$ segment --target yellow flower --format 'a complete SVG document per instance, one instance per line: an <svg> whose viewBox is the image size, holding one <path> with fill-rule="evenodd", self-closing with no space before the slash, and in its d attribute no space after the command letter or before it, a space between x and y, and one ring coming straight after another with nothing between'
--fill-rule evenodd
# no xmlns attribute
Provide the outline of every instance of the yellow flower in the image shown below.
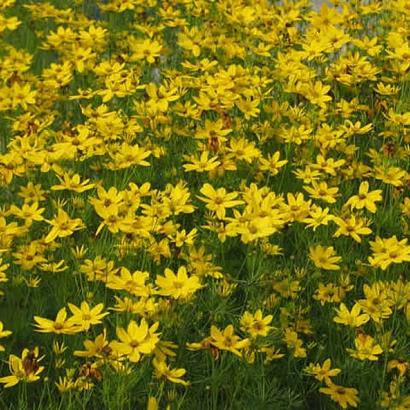
<svg viewBox="0 0 410 410"><path fill-rule="evenodd" d="M161 360L154 358L152 362L155 370L156 378L160 378L164 377L165 378L173 383L181 384L185 386L189 386L189 382L186 381L180 378L186 374L186 370L182 368L176 369L172 369L166 364L165 360Z"/></svg>
<svg viewBox="0 0 410 410"><path fill-rule="evenodd" d="M351 311L349 311L345 304L341 303L338 310L336 308L337 315L333 319L334 322L346 325L352 327L352 328L359 327L368 322L370 318L368 314L361 314L361 305L356 302Z"/></svg>
<svg viewBox="0 0 410 410"><path fill-rule="evenodd" d="M199 159L195 156L184 156L185 159L192 162L182 165L186 172L194 171L199 173L211 171L218 167L220 165L220 161L216 160L218 159L217 155L209 158L209 151L203 151L201 154Z"/></svg>
<svg viewBox="0 0 410 410"><path fill-rule="evenodd" d="M2 322L0 320L0 339L3 338L7 337L12 334L12 332L8 330L3 330L4 328L4 326ZM4 346L0 345L0 352L4 351L5 350Z"/></svg>
<svg viewBox="0 0 410 410"><path fill-rule="evenodd" d="M305 348L303 347L303 343L302 339L299 338L297 332L290 328L286 328L284 334L284 338L283 338L288 348L292 351L293 357L298 358L303 358L307 356L307 352Z"/></svg>
<svg viewBox="0 0 410 410"><path fill-rule="evenodd" d="M188 277L186 267L184 266L180 266L176 275L170 268L166 268L164 272L164 276L158 275L155 282L159 288L158 293L163 296L169 296L175 299L186 299L192 296L195 292L203 287L198 276L192 276Z"/></svg>
<svg viewBox="0 0 410 410"><path fill-rule="evenodd" d="M339 190L337 187L328 187L327 182L321 182L317 183L316 181L312 181L312 186L305 185L304 188L310 195L311 198L318 199L322 200L328 203L335 203L336 201L337 194Z"/></svg>
<svg viewBox="0 0 410 410"><path fill-rule="evenodd" d="M130 45L130 49L131 53L130 57L130 61L134 61L145 60L152 65L154 63L156 58L160 56L162 48L162 45L158 41L149 39L141 40L139 41L133 38L129 41Z"/></svg>
<svg viewBox="0 0 410 410"><path fill-rule="evenodd" d="M31 205L26 203L19 208L13 204L10 208L10 213L14 215L18 218L24 220L26 226L31 226L33 221L44 221L42 214L46 208L39 208L39 203L34 201Z"/></svg>
<svg viewBox="0 0 410 410"><path fill-rule="evenodd" d="M42 359L42 357L38 358L39 352L38 346L32 350L24 349L20 358L14 355L10 355L8 363L11 376L0 377L0 383L4 384L6 388L13 387L21 381L30 383L39 380L40 376L38 375L44 370L44 366L39 366L38 362Z"/></svg>
<svg viewBox="0 0 410 410"><path fill-rule="evenodd" d="M326 103L332 100L332 97L326 94L330 91L330 85L325 85L320 81L316 81L314 84L312 83L305 84L300 90L303 96L309 100L312 104L316 104L322 107L326 107Z"/></svg>
<svg viewBox="0 0 410 410"><path fill-rule="evenodd" d="M355 349L346 349L350 354L351 356L360 360L364 360L377 361L378 359L378 355L382 354L383 350L379 344L376 344L374 338L369 335L360 333L355 339Z"/></svg>
<svg viewBox="0 0 410 410"><path fill-rule="evenodd" d="M51 231L48 234L45 239L45 242L48 243L59 237L66 237L71 235L77 230L83 229L84 227L83 221L79 218L71 219L70 217L63 209L59 208L57 216L52 220L46 220L52 227Z"/></svg>
<svg viewBox="0 0 410 410"><path fill-rule="evenodd" d="M198 196L198 198L207 204L206 207L208 209L215 212L217 217L224 220L226 212L226 208L231 208L244 203L242 200L236 200L238 193L236 192L227 193L225 188L219 188L215 190L209 183L205 183L200 191L203 196Z"/></svg>
<svg viewBox="0 0 410 410"><path fill-rule="evenodd" d="M333 220L339 227L333 236L338 237L342 235L352 237L355 241L359 243L361 242L361 237L358 235L368 235L372 233L372 230L365 225L366 222L360 217L356 218L353 214L348 218L343 219L339 217L334 217Z"/></svg>
<svg viewBox="0 0 410 410"><path fill-rule="evenodd" d="M242 339L238 336L234 334L234 329L233 325L228 325L223 331L219 330L216 326L212 325L210 335L211 333L210 343L214 346L221 350L225 350L230 352L240 357L242 357L240 350L248 346L249 344L249 339Z"/></svg>
<svg viewBox="0 0 410 410"><path fill-rule="evenodd" d="M349 388L331 383L324 387L319 389L320 392L330 396L331 399L336 402L344 409L349 405L353 407L357 407L359 399L358 398L358 390L354 388Z"/></svg>
<svg viewBox="0 0 410 410"><path fill-rule="evenodd" d="M73 325L78 326L82 328L82 330L89 330L91 325L95 325L101 323L102 318L109 314L108 312L101 312L105 306L101 303L90 309L90 307L86 301L82 301L80 308L68 302L68 306L73 315L69 320Z"/></svg>
<svg viewBox="0 0 410 410"><path fill-rule="evenodd" d="M407 243L407 238L400 240L397 239L396 234L392 237L388 238L380 238L378 235L374 241L370 241L370 245L373 252L373 255L368 258L370 265L374 267L379 267L383 270L385 270L393 263L410 262L410 247Z"/></svg>
<svg viewBox="0 0 410 410"><path fill-rule="evenodd" d="M329 208L324 209L319 206L315 205L313 205L310 210L309 212L309 216L303 219L303 222L307 224L306 228L310 227L312 227L314 232L319 226L324 225L328 225L329 221L333 220L334 216L330 214L329 213Z"/></svg>
<svg viewBox="0 0 410 410"><path fill-rule="evenodd" d="M142 354L152 354L159 340L159 333L155 333L159 326L159 322L155 322L150 328L144 317L139 325L133 320L131 320L127 327L127 330L121 327L117 327L116 331L119 341L113 341L110 343L110 347L121 356L126 355L130 361L135 363L139 361Z"/></svg>
<svg viewBox="0 0 410 410"><path fill-rule="evenodd" d="M111 352L111 348L109 346L109 342L106 337L106 330L104 329L103 333L99 334L93 341L88 339L83 342L84 346L86 350L84 351L77 351L79 350L74 351L74 356L83 357L90 357L103 358L109 356Z"/></svg>
<svg viewBox="0 0 410 410"><path fill-rule="evenodd" d="M149 277L149 273L145 271L136 271L132 273L125 267L121 267L119 275L113 275L108 279L106 284L107 288L118 290L124 290L134 295L135 296L146 297L150 295L150 289L145 283Z"/></svg>
<svg viewBox="0 0 410 410"><path fill-rule="evenodd" d="M94 188L95 184L89 183L90 179L86 179L80 182L80 175L76 174L72 175L72 176L68 173L63 173L63 175L61 178L58 174L57 177L61 184L53 185L50 190L68 190L73 191L79 193L84 192L93 188Z"/></svg>
<svg viewBox="0 0 410 410"><path fill-rule="evenodd" d="M341 267L337 264L343 259L339 256L336 256L336 252L332 246L328 247L324 247L320 245L314 247L310 247L310 254L309 256L317 268L321 268L327 270L339 270Z"/></svg>
<svg viewBox="0 0 410 410"><path fill-rule="evenodd" d="M329 358L324 361L322 365L318 364L310 363L309 366L304 369L305 372L315 377L320 382L324 381L328 385L332 383L331 378L339 374L341 371L339 368L331 369L331 361Z"/></svg>
<svg viewBox="0 0 410 410"><path fill-rule="evenodd" d="M262 171L269 171L271 176L274 176L278 174L281 167L282 168L289 161L285 160L279 160L280 156L280 152L278 151L273 154L268 154L268 158L266 159L262 157L259 160L260 166L259 164L259 169Z"/></svg>
<svg viewBox="0 0 410 410"><path fill-rule="evenodd" d="M63 308L58 311L55 321L37 316L33 316L36 323L37 331L43 333L68 334L73 334L81 331L83 329L79 326L70 321L70 319L67 320L67 313L66 308Z"/></svg>
<svg viewBox="0 0 410 410"><path fill-rule="evenodd" d="M155 397L151 396L148 399L147 403L147 407L146 410L159 410L159 403L157 399Z"/></svg>
<svg viewBox="0 0 410 410"><path fill-rule="evenodd" d="M240 320L241 328L244 332L247 332L253 338L260 336L267 336L269 332L273 327L268 325L272 322L273 316L269 315L263 317L261 309L258 309L255 314L245 311Z"/></svg>
<svg viewBox="0 0 410 410"><path fill-rule="evenodd" d="M382 200L382 190L375 190L369 192L369 184L367 181L363 181L360 185L358 195L355 195L349 198L349 199L344 206L349 206L353 209L361 209L366 208L370 213L375 213L377 209L375 203Z"/></svg>

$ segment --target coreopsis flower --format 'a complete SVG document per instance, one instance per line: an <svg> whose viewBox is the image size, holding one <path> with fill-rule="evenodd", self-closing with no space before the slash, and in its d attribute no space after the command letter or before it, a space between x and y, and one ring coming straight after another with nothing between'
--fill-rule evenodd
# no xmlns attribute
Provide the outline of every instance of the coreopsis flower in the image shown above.
<svg viewBox="0 0 410 410"><path fill-rule="evenodd" d="M38 316L34 316L34 319L37 332L45 333L66 334L70 335L82 331L82 327L76 324L69 319L67 319L67 312L66 308L63 308L58 311L55 321Z"/></svg>
<svg viewBox="0 0 410 410"><path fill-rule="evenodd" d="M331 359L327 358L322 365L318 364L311 363L303 370L307 373L315 377L320 382L324 381L328 385L332 383L331 378L337 376L342 370L338 368L331 369Z"/></svg>
<svg viewBox="0 0 410 410"><path fill-rule="evenodd" d="M291 193L287 193L287 205L286 209L290 222L297 221L302 221L309 215L311 203L311 200L305 201L303 193L298 193L295 195Z"/></svg>
<svg viewBox="0 0 410 410"><path fill-rule="evenodd" d="M125 267L121 267L119 274L113 275L108 278L106 284L107 288L117 290L124 290L130 293L135 296L144 297L148 297L150 294L150 289L146 283L149 277L149 273L145 271L136 271L132 273Z"/></svg>
<svg viewBox="0 0 410 410"><path fill-rule="evenodd" d="M161 44L156 40L147 39L143 40L138 40L133 38L129 41L131 50L130 61L146 60L148 63L153 64L157 58L161 55L162 48L163 48Z"/></svg>
<svg viewBox="0 0 410 410"><path fill-rule="evenodd" d="M397 239L396 234L392 237L388 238L380 238L378 235L374 241L370 241L370 245L373 252L372 256L368 258L370 265L374 267L379 267L383 270L385 270L393 263L410 262L410 245L407 245L408 240L405 238L401 240Z"/></svg>
<svg viewBox="0 0 410 410"><path fill-rule="evenodd" d="M60 190L67 190L79 193L89 190L94 188L95 184L89 183L91 179L86 179L82 181L80 179L80 175L78 174L71 175L68 173L63 173L62 177L57 174L57 177L61 183L51 186L51 190L59 191Z"/></svg>
<svg viewBox="0 0 410 410"><path fill-rule="evenodd" d="M193 155L184 157L185 160L190 161L190 163L184 164L183 167L187 173L193 171L200 173L211 171L215 169L220 165L220 161L218 161L218 156L213 156L209 158L209 151L203 151L199 158Z"/></svg>
<svg viewBox="0 0 410 410"><path fill-rule="evenodd" d="M300 93L306 98L313 104L319 105L321 107L325 107L328 102L332 100L331 96L327 94L331 88L329 85L324 85L321 81L317 81L314 83L310 83L306 84L300 89Z"/></svg>
<svg viewBox="0 0 410 410"><path fill-rule="evenodd" d="M369 185L368 181L363 181L360 185L358 195L351 196L344 206L349 206L353 209L361 209L366 208L370 213L375 213L377 209L376 202L382 201L382 190L369 191Z"/></svg>
<svg viewBox="0 0 410 410"><path fill-rule="evenodd" d="M190 383L181 378L186 374L186 370L182 368L175 369L171 369L169 365L167 365L166 361L159 359L155 357L152 362L155 370L156 378L164 378L173 383L180 384L187 387Z"/></svg>
<svg viewBox="0 0 410 410"><path fill-rule="evenodd" d="M341 287L337 286L333 283L324 284L320 282L313 296L314 299L320 301L322 307L326 303L339 303L342 299L346 293Z"/></svg>
<svg viewBox="0 0 410 410"><path fill-rule="evenodd" d="M280 152L278 151L273 154L268 154L268 155L267 159L263 158L264 157L259 158L259 164L260 162L259 168L261 171L265 171L269 172L271 176L276 176L279 172L280 168L281 168L288 163L288 160L279 160L280 156Z"/></svg>
<svg viewBox="0 0 410 410"><path fill-rule="evenodd" d="M84 222L79 218L72 219L62 208L59 208L56 216L51 220L45 221L50 224L52 228L46 237L44 242L48 243L53 241L57 238L67 237L71 235L76 231L84 228Z"/></svg>
<svg viewBox="0 0 410 410"><path fill-rule="evenodd" d="M158 399L152 396L149 396L147 403L147 405L146 409L149 410L159 410L159 403Z"/></svg>
<svg viewBox="0 0 410 410"><path fill-rule="evenodd" d="M326 386L319 389L320 392L330 396L331 399L340 405L344 409L349 407L347 406L357 407L359 402L358 395L358 390L354 388L350 388L337 385L332 382Z"/></svg>
<svg viewBox="0 0 410 410"><path fill-rule="evenodd" d="M380 282L377 282L371 286L364 284L363 287L363 291L365 295L365 298L358 301L359 304L364 313L368 314L371 319L377 323L381 323L385 319L389 318L393 312L392 308L394 303L389 297L386 291L386 287L381 286Z"/></svg>
<svg viewBox="0 0 410 410"><path fill-rule="evenodd" d="M0 339L7 337L12 334L12 332L8 330L4 330L4 325L0 320ZM4 346L0 344L0 352L3 352L5 350Z"/></svg>
<svg viewBox="0 0 410 410"><path fill-rule="evenodd" d="M307 356L307 352L305 348L303 347L303 343L302 339L299 338L297 332L290 328L286 328L284 334L283 340L284 340L288 348L292 353L293 357L298 358L303 358Z"/></svg>
<svg viewBox="0 0 410 410"><path fill-rule="evenodd" d="M33 202L30 204L26 203L20 208L14 205L10 206L10 213L20 219L24 220L26 226L30 226L35 221L44 221L42 214L46 208L39 208L39 202Z"/></svg>
<svg viewBox="0 0 410 410"><path fill-rule="evenodd" d="M343 259L339 256L337 256L333 246L328 247L324 247L320 245L308 248L310 251L309 256L312 261L317 268L321 268L327 270L340 270L340 266L337 264Z"/></svg>
<svg viewBox="0 0 410 410"><path fill-rule="evenodd" d="M91 308L86 301L83 301L79 308L73 304L67 303L72 315L69 320L73 324L82 328L82 330L89 330L92 325L100 324L102 318L109 314L108 312L102 312L104 305L101 303Z"/></svg>
<svg viewBox="0 0 410 410"><path fill-rule="evenodd" d="M336 231L333 236L338 237L342 235L345 236L349 236L353 238L356 242L360 243L361 239L360 235L368 235L372 233L372 230L366 225L366 221L363 219L354 215L352 215L348 218L333 217L333 221L338 225L338 229Z"/></svg>
<svg viewBox="0 0 410 410"><path fill-rule="evenodd" d="M273 315L268 315L263 317L261 309L258 309L255 314L245 311L241 318L240 325L241 323L241 329L245 332L249 334L253 338L260 336L267 336L270 331L273 327L268 325L273 321Z"/></svg>
<svg viewBox="0 0 410 410"><path fill-rule="evenodd" d="M234 329L233 325L229 325L222 331L212 324L211 329L209 342L214 346L219 349L228 351L238 356L238 357L242 357L241 350L249 345L249 339L242 339L237 335L234 334Z"/></svg>
<svg viewBox="0 0 410 410"><path fill-rule="evenodd" d="M176 274L170 269L166 268L164 272L164 276L158 275L155 282L159 288L158 293L163 296L169 296L175 299L186 299L190 298L193 294L204 286L200 282L199 277L194 275L188 277L187 271L185 266L180 266Z"/></svg>
<svg viewBox="0 0 410 410"><path fill-rule="evenodd" d="M244 115L245 119L249 120L250 119L254 117L258 117L260 113L260 109L258 107L260 103L260 100L256 98L254 99L245 99L241 98L236 101L235 104Z"/></svg>
<svg viewBox="0 0 410 410"><path fill-rule="evenodd" d="M355 303L351 311L349 311L345 304L341 303L338 310L336 308L337 315L333 319L334 322L352 327L353 328L359 327L367 323L370 319L369 315L365 313L361 313L361 307L359 303Z"/></svg>
<svg viewBox="0 0 410 410"><path fill-rule="evenodd" d="M313 204L309 212L309 216L303 219L303 223L307 224L306 228L310 227L312 227L314 232L319 226L324 225L328 225L329 222L333 220L334 216L331 214L329 214L329 208L324 208L324 209L319 206Z"/></svg>
<svg viewBox="0 0 410 410"><path fill-rule="evenodd" d="M25 203L41 202L45 200L46 200L46 191L42 189L42 188L41 184L35 184L31 181L25 186L20 187L20 191L17 195L23 199Z"/></svg>
<svg viewBox="0 0 410 410"><path fill-rule="evenodd" d="M401 359L393 359L388 362L387 367L387 371L390 372L394 370L395 369L397 370L400 376L404 376L410 368L410 364L408 361Z"/></svg>
<svg viewBox="0 0 410 410"><path fill-rule="evenodd" d="M378 355L382 354L383 350L381 346L375 342L374 338L369 335L363 333L359 333L356 337L354 342L355 344L355 349L346 349L350 354L353 357L360 360L364 360L377 361L378 359Z"/></svg>
<svg viewBox="0 0 410 410"><path fill-rule="evenodd" d="M205 183L200 191L203 196L197 196L200 200L206 203L206 208L210 210L215 212L217 217L220 219L224 219L226 214L226 208L231 208L244 203L242 200L234 199L238 197L238 193L236 192L227 193L225 188L221 188L215 189L209 184Z"/></svg>
<svg viewBox="0 0 410 410"><path fill-rule="evenodd" d="M32 350L24 349L22 353L21 358L14 355L10 355L8 360L9 368L11 375L0 378L0 383L4 384L6 388L13 387L21 381L29 383L34 382L40 379L40 373L44 370L44 366L39 366L39 361L41 361L42 357L39 357L39 350L37 346Z"/></svg>
<svg viewBox="0 0 410 410"><path fill-rule="evenodd" d="M304 186L304 189L309 193L311 198L319 199L331 204L336 202L336 198L339 190L337 187L328 187L327 182L320 182L312 181L312 186Z"/></svg>
<svg viewBox="0 0 410 410"><path fill-rule="evenodd" d="M149 355L154 351L159 339L159 333L155 333L159 326L159 322L155 322L151 327L143 317L139 325L133 320L130 321L126 330L121 327L117 327L116 332L119 341L113 340L109 346L117 353L121 356L126 356L130 362L138 362L143 354Z"/></svg>
<svg viewBox="0 0 410 410"><path fill-rule="evenodd" d="M94 340L84 340L83 344L86 350L82 351L78 350L74 351L74 356L91 358L90 357L100 358L104 358L110 355L111 349L109 346L109 342L106 335L106 330L104 329L103 333L99 334Z"/></svg>

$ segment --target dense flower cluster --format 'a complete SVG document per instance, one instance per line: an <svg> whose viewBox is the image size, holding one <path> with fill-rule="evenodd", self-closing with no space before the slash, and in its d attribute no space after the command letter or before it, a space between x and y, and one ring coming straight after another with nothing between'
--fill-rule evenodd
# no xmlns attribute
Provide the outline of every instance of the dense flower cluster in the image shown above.
<svg viewBox="0 0 410 410"><path fill-rule="evenodd" d="M167 409L244 408L410 408L409 374L410 284L408 273L410 257L410 11L408 0L333 0L318 7L307 0L185 0L27 1L3 0L0 7L0 219L0 402L27 408L27 401L56 408L129 408Z"/></svg>

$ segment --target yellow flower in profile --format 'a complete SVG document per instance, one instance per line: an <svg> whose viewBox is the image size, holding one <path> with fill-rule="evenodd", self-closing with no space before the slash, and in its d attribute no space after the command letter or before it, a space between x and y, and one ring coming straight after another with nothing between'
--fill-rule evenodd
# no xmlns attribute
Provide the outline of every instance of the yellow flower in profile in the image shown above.
<svg viewBox="0 0 410 410"><path fill-rule="evenodd" d="M150 294L150 288L146 284L146 282L149 277L149 273L145 271L136 271L132 273L125 267L121 267L119 274L113 275L108 278L107 279L106 287L110 289L119 290L124 290L136 296L143 297L148 297Z"/></svg>
<svg viewBox="0 0 410 410"><path fill-rule="evenodd" d="M165 360L161 360L155 357L152 362L155 370L156 378L160 378L164 377L165 378L173 383L181 384L185 386L189 386L189 382L185 381L186 380L180 379L186 374L186 370L182 368L176 369L172 369L166 364Z"/></svg>
<svg viewBox="0 0 410 410"><path fill-rule="evenodd" d="M44 370L44 366L39 366L38 362L42 359L42 357L38 358L39 352L38 346L33 349L34 350L24 349L22 353L21 358L14 355L10 355L8 363L11 376L0 377L0 383L4 384L6 388L13 387L21 381L30 383L39 380L40 376L38 375Z"/></svg>
<svg viewBox="0 0 410 410"><path fill-rule="evenodd" d="M340 270L340 266L337 264L343 259L339 256L337 256L333 246L328 247L324 247L320 245L314 247L310 247L310 258L317 268L321 268L327 270Z"/></svg>
<svg viewBox="0 0 410 410"><path fill-rule="evenodd" d="M7 337L12 334L12 332L8 330L3 330L4 328L4 326L2 322L0 320L0 339L3 338ZM0 352L4 351L5 350L4 345L3 347L0 343Z"/></svg>
<svg viewBox="0 0 410 410"><path fill-rule="evenodd" d="M102 358L107 357L111 353L111 349L109 346L109 342L106 336L106 330L104 329L103 333L99 334L93 341L88 339L83 342L83 344L86 350L82 351L77 351L79 350L74 351L74 356L83 357L91 357Z"/></svg>
<svg viewBox="0 0 410 410"><path fill-rule="evenodd" d="M331 399L336 402L345 410L349 405L353 407L357 407L359 399L358 398L358 390L354 388L349 388L334 384L335 383L331 383L324 387L319 389L320 392L330 396Z"/></svg>
<svg viewBox="0 0 410 410"><path fill-rule="evenodd" d="M187 299L193 295L196 291L203 287L198 276L188 276L187 271L185 266L180 266L176 275L170 268L166 268L164 272L164 276L157 275L156 283L159 288L158 294L165 296L169 296L175 299Z"/></svg>
<svg viewBox="0 0 410 410"><path fill-rule="evenodd" d="M70 321L70 319L67 320L67 313L66 308L63 308L58 311L55 321L37 316L34 316L34 320L36 323L37 331L43 333L68 334L73 334L78 332L82 330L81 326L79 326Z"/></svg>
<svg viewBox="0 0 410 410"><path fill-rule="evenodd" d="M147 403L147 407L146 410L159 410L159 403L157 399L155 397L151 396L148 399Z"/></svg>
<svg viewBox="0 0 410 410"><path fill-rule="evenodd" d="M83 229L84 227L83 221L79 218L71 219L70 217L63 209L59 208L58 213L52 220L46 220L52 227L51 231L48 234L45 239L46 244L52 241L57 238L66 237L71 235L77 230Z"/></svg>
<svg viewBox="0 0 410 410"><path fill-rule="evenodd" d="M91 179L86 179L80 182L80 175L78 174L71 175L68 173L63 173L62 177L58 175L57 176L61 184L54 185L50 188L55 191L62 190L67 190L79 193L81 193L94 188L95 184L89 183Z"/></svg>

